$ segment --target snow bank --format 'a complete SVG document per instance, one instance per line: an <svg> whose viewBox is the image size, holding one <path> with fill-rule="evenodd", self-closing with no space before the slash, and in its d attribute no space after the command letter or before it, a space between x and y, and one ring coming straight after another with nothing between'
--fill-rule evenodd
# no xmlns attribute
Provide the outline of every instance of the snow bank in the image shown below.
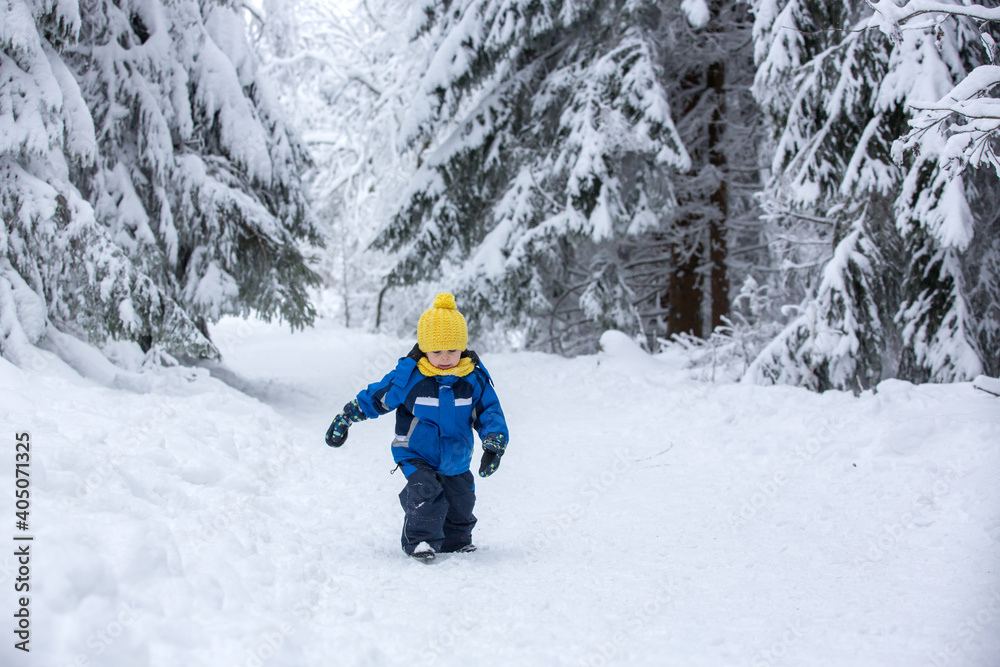
<svg viewBox="0 0 1000 667"><path fill-rule="evenodd" d="M8 430L8 464L0 467L0 495L13 537L13 434L27 431L31 436L32 657L2 646L3 664L140 666L211 665L663 665L664 655L684 665L995 665L1000 645L1000 576L995 555L1000 541L999 412L995 398L966 384L916 386L894 380L861 395L696 381L615 333L605 334L599 355L569 359L534 353L484 355L511 425L511 444L497 475L477 482L478 552L427 566L405 559L399 548L401 476L390 474L391 418L355 425L345 446L334 451L321 443L328 421L359 388L389 370L412 342L341 330L328 324L292 335L276 326L227 320L212 332L226 365L123 375L145 380L128 389L76 376L56 363L25 373L0 359L0 410ZM0 551L0 611L13 628L13 549Z"/></svg>
<svg viewBox="0 0 1000 667"><path fill-rule="evenodd" d="M988 377L989 376L981 375L976 377L973 383L974 387L980 390L996 396L1000 396L1000 379Z"/></svg>

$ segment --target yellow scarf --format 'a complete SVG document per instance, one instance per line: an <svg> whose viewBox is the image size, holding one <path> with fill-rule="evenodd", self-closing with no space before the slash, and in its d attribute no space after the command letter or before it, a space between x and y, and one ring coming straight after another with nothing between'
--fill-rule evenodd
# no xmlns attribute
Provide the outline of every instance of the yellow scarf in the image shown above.
<svg viewBox="0 0 1000 667"><path fill-rule="evenodd" d="M424 376L436 376L455 375L461 377L471 373L475 370L475 365L470 358L466 357L461 358L457 366L447 369L442 370L433 366L426 357L421 357L418 362L418 369Z"/></svg>

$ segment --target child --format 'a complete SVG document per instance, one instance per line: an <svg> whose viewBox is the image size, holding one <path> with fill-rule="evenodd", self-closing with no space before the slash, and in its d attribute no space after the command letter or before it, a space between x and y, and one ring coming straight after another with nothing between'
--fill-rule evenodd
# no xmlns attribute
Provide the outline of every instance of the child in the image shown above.
<svg viewBox="0 0 1000 667"><path fill-rule="evenodd" d="M433 561L437 552L474 552L471 535L477 520L472 511L475 501L474 478L469 470L473 449L472 428L479 433L484 451L478 473L485 478L497 470L508 440L506 422L490 376L474 351L466 351L468 341L467 324L450 293L438 294L431 308L423 313L417 325L417 345L382 380L367 387L334 418L325 438L330 447L339 447L345 442L350 424L396 411L395 437L391 449L395 461L406 477L406 485L399 497L405 514L402 532L402 549L409 555L425 562Z"/></svg>

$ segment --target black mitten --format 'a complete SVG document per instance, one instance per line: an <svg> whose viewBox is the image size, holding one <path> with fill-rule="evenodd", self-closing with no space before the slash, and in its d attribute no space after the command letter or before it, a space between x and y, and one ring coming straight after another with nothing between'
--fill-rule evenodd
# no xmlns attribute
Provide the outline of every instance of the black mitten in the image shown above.
<svg viewBox="0 0 1000 667"><path fill-rule="evenodd" d="M348 434L348 430L350 423L343 414L338 414L332 422L326 434L326 444L331 447L339 447L346 441Z"/></svg>
<svg viewBox="0 0 1000 667"><path fill-rule="evenodd" d="M349 426L355 422L363 421L368 418L361 409L356 399L344 406L344 411L336 416L330 426L326 434L326 444L331 447L340 447L347 439Z"/></svg>
<svg viewBox="0 0 1000 667"><path fill-rule="evenodd" d="M506 448L506 437L502 434L493 433L488 435L483 438L482 445L484 452L480 463L479 474L482 477L487 477L493 474L499 467L501 458Z"/></svg>

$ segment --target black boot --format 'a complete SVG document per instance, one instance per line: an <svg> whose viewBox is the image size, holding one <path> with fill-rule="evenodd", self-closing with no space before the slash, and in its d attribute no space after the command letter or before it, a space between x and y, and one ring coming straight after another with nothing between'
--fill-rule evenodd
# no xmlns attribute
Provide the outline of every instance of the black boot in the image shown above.
<svg viewBox="0 0 1000 667"><path fill-rule="evenodd" d="M425 542L420 542L414 549L410 556L425 563L429 563L435 560L436 556L436 551Z"/></svg>

